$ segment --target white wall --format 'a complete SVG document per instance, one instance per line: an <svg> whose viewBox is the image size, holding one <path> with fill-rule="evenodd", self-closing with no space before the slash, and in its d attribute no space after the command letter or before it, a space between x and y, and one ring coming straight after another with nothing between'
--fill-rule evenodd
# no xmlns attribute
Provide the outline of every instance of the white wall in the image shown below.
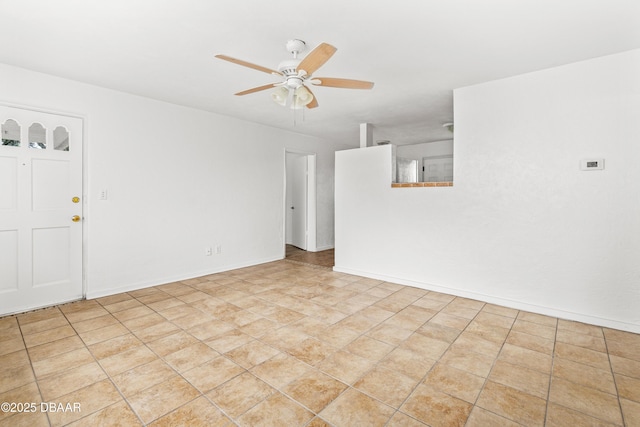
<svg viewBox="0 0 640 427"><path fill-rule="evenodd" d="M455 186L443 188L389 188L391 147L374 147L336 153L336 269L455 294L522 309L640 333L640 166L640 49L624 53L455 90ZM605 171L579 171L581 158L605 157Z"/></svg>
<svg viewBox="0 0 640 427"><path fill-rule="evenodd" d="M85 119L86 182L85 189L88 202L85 225L87 241L86 273L87 295L93 297L278 259L284 256L284 170L285 148L317 153L318 198L331 203L318 204L318 245L333 246L333 189L334 149L347 148L328 141L300 135L227 117L118 92L0 64L0 102L80 115ZM205 246L222 245L221 255L204 256ZM108 201L98 201L97 197L101 189L108 189Z"/></svg>

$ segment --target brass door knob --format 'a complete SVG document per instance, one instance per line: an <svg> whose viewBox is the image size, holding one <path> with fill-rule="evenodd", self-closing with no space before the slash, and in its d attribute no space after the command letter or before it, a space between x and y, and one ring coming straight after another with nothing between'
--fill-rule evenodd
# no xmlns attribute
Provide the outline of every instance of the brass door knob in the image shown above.
<svg viewBox="0 0 640 427"><path fill-rule="evenodd" d="M82 218L78 215L75 215L71 218L73 222L79 222L81 219Z"/></svg>

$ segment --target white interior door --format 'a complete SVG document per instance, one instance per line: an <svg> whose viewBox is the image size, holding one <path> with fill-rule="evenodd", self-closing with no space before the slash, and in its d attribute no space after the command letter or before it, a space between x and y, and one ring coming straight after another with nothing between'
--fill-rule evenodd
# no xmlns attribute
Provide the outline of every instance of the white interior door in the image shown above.
<svg viewBox="0 0 640 427"><path fill-rule="evenodd" d="M0 149L0 315L23 311L83 298L82 273L82 119L9 107L0 106L0 119L2 138Z"/></svg>
<svg viewBox="0 0 640 427"><path fill-rule="evenodd" d="M291 240L293 245L301 249L307 250L307 163L307 155L294 156L292 161L291 194L291 206L290 206L292 217L292 233Z"/></svg>
<svg viewBox="0 0 640 427"><path fill-rule="evenodd" d="M444 156L423 157L423 182L453 182L453 156L446 155Z"/></svg>

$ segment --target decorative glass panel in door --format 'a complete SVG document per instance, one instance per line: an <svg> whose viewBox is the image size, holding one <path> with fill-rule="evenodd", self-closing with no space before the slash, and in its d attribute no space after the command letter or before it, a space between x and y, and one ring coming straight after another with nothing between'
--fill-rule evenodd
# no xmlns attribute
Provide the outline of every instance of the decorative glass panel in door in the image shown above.
<svg viewBox="0 0 640 427"><path fill-rule="evenodd" d="M2 146L20 146L20 132L21 130L19 124L15 120L11 119L7 119L2 125L1 129L2 137Z"/></svg>
<svg viewBox="0 0 640 427"><path fill-rule="evenodd" d="M29 147L36 149L46 149L46 129L39 123L33 123L29 128Z"/></svg>
<svg viewBox="0 0 640 427"><path fill-rule="evenodd" d="M65 151L69 151L69 134L65 127L59 126L53 130L54 148L56 150Z"/></svg>

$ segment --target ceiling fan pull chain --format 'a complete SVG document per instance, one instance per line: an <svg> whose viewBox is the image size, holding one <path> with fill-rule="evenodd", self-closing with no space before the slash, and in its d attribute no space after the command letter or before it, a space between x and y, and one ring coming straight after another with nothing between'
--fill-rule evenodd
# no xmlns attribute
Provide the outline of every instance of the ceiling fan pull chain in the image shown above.
<svg viewBox="0 0 640 427"><path fill-rule="evenodd" d="M296 99L297 97L294 90L292 90L293 92L292 104L291 105L293 113L293 124L295 128L297 124L296 119L296 109L292 107L295 106Z"/></svg>

